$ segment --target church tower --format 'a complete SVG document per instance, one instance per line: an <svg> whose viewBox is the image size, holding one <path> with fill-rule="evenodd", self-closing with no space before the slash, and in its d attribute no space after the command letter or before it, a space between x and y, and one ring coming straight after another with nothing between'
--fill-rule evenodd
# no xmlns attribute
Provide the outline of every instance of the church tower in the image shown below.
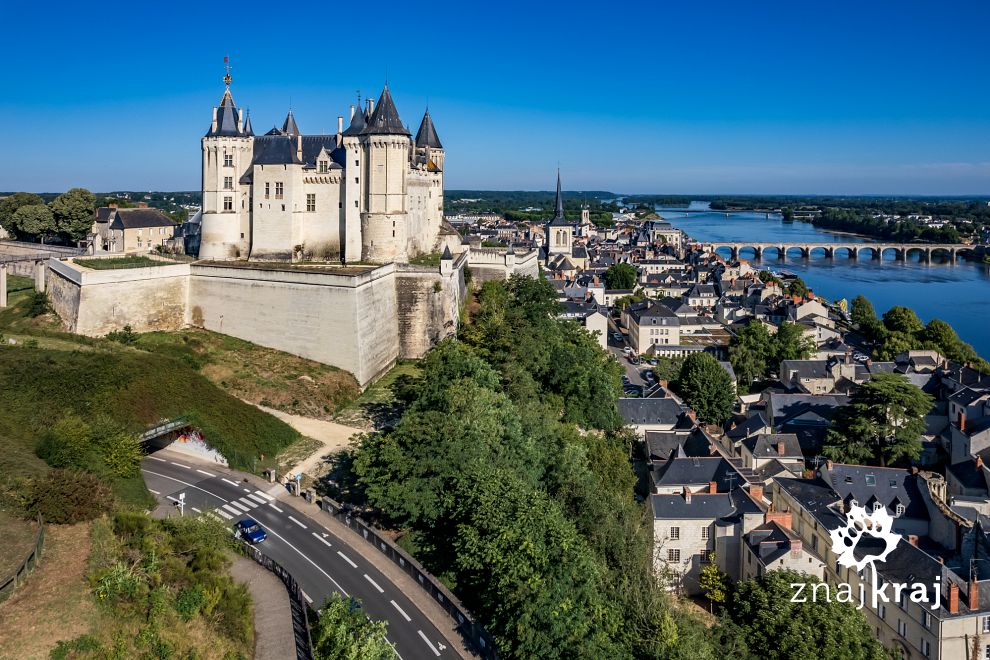
<svg viewBox="0 0 990 660"><path fill-rule="evenodd" d="M205 259L216 258L247 258L250 250L250 184L240 182L251 166L253 150L253 133L245 112L236 108L230 90L231 78L228 64L224 79L225 90L218 107L214 107L211 127L202 140L202 215L200 257Z"/></svg>
<svg viewBox="0 0 990 660"><path fill-rule="evenodd" d="M363 198L361 220L362 260L378 263L407 262L407 175L411 158L412 144L409 131L403 125L386 84L361 134L365 158L360 176L366 179L362 191Z"/></svg>
<svg viewBox="0 0 990 660"><path fill-rule="evenodd" d="M548 256L560 254L570 257L572 253L573 233L574 227L566 221L564 214L561 188L560 173L558 168L557 179L557 185L554 216L546 228L547 252Z"/></svg>

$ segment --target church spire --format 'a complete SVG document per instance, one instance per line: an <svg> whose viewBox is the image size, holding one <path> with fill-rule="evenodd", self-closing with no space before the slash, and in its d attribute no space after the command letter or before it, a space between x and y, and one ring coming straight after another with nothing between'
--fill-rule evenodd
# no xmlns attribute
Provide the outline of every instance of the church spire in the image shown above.
<svg viewBox="0 0 990 660"><path fill-rule="evenodd" d="M561 186L560 171L558 167L557 176L557 183L555 203L555 212L550 224L553 225L558 225L567 224L565 219L563 205Z"/></svg>

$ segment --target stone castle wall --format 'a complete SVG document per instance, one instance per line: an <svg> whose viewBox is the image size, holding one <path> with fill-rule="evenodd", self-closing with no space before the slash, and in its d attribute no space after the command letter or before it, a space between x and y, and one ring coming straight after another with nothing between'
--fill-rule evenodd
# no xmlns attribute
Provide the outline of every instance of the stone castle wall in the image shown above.
<svg viewBox="0 0 990 660"><path fill-rule="evenodd" d="M466 294L464 271L467 262L466 253L455 259L451 274L442 274L435 268L419 268L412 266L401 266L397 274L396 283L398 310L398 322L400 329L400 356L409 359L420 358L439 341L456 333L460 308Z"/></svg>

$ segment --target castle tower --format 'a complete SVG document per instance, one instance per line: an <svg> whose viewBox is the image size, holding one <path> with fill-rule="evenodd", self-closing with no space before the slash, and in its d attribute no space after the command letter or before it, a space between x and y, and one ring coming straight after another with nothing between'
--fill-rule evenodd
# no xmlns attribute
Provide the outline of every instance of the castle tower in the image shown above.
<svg viewBox="0 0 990 660"><path fill-rule="evenodd" d="M407 175L410 161L412 144L409 133L403 125L386 84L361 134L365 158L360 176L367 178L361 191L363 198L361 220L362 260L380 263L407 261Z"/></svg>
<svg viewBox="0 0 990 660"><path fill-rule="evenodd" d="M250 250L250 185L240 183L250 167L253 153L253 133L244 111L236 109L230 90L231 79L229 64L224 78L225 90L218 107L214 107L211 127L202 140L202 214L200 258L247 258Z"/></svg>
<svg viewBox="0 0 990 660"><path fill-rule="evenodd" d="M425 217L417 237L423 251L431 250L437 244L443 219L444 163L445 152L427 107L415 139L415 162L424 169L427 185L425 204Z"/></svg>
<svg viewBox="0 0 990 660"><path fill-rule="evenodd" d="M342 210L341 224L343 228L343 239L341 243L343 261L360 261L362 257L361 222L363 193L365 151L361 135L367 126L364 112L358 99L357 107L351 106L350 124L342 134L342 144L346 154L344 185L341 193L342 203Z"/></svg>
<svg viewBox="0 0 990 660"><path fill-rule="evenodd" d="M568 256L572 256L572 248L574 227L566 221L563 208L560 173L558 168L557 179L557 185L554 216L547 226L546 231L548 255L562 254Z"/></svg>

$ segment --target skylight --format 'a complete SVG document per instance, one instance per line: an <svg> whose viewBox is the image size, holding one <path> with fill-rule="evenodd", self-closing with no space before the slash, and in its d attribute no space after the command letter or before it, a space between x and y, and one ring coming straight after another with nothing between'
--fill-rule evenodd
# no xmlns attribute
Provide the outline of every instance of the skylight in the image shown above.
<svg viewBox="0 0 990 660"><path fill-rule="evenodd" d="M876 484L876 479L874 474L866 474L865 477L866 484L869 486L875 486Z"/></svg>

